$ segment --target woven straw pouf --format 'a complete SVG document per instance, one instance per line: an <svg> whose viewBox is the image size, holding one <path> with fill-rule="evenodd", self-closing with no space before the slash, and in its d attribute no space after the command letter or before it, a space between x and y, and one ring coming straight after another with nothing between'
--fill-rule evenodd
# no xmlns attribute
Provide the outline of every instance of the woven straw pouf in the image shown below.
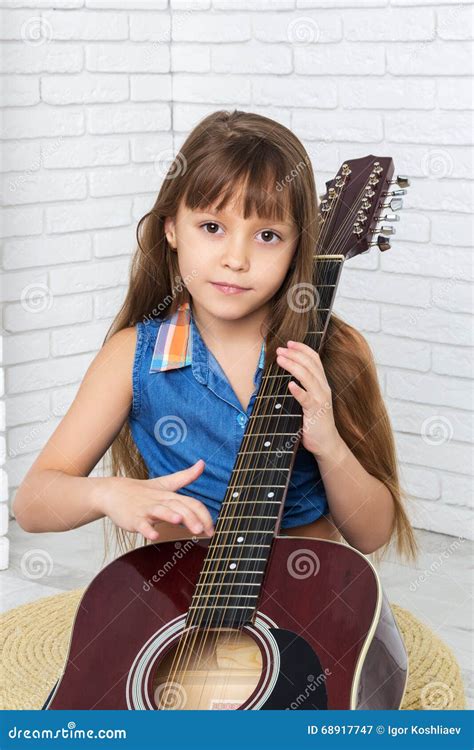
<svg viewBox="0 0 474 750"><path fill-rule="evenodd" d="M60 674L67 656L70 634L76 610L85 589L81 588L47 597L11 610L0 616L0 634L2 643L0 705L0 710L23 709L41 709ZM402 710L452 709L465 709L465 696L459 666L453 653L445 643L407 610L392 604L392 609L403 637L409 657L409 679L402 706Z"/></svg>

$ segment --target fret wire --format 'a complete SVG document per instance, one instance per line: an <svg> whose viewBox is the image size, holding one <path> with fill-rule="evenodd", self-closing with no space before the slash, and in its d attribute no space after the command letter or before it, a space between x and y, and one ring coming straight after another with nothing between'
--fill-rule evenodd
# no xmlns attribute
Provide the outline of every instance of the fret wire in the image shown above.
<svg viewBox="0 0 474 750"><path fill-rule="evenodd" d="M261 548L265 548L267 549L271 547L271 543L270 545L262 544L251 544L237 543L232 545L226 544L213 544L212 547L213 549L219 547L224 547L228 548L230 547L234 547L237 549L243 547Z"/></svg>
<svg viewBox="0 0 474 750"><path fill-rule="evenodd" d="M261 584L253 582L249 583L240 583L236 584L235 582L227 582L219 584L219 586L236 586L234 585L243 586L260 586ZM214 583L210 582L199 582L195 585L198 586L206 586L210 587L214 586Z"/></svg>
<svg viewBox="0 0 474 750"><path fill-rule="evenodd" d="M268 519L277 520L275 519L279 516L272 516L266 515L262 516L250 515L239 515L239 516L233 519L234 520L248 519L259 520L263 520ZM223 520L227 521L230 519L225 519ZM217 528L217 523L216 526Z"/></svg>
<svg viewBox="0 0 474 750"><path fill-rule="evenodd" d="M237 605L232 605L231 610L239 609L252 610L255 608L251 605L247 606L241 605L243 606ZM207 609L209 605L191 605L188 611L196 609ZM227 609L226 605L213 605L211 610L219 609L223 609L221 608Z"/></svg>
<svg viewBox="0 0 474 750"><path fill-rule="evenodd" d="M260 454L267 455L273 453L291 453L294 451L288 450L281 450L275 449L275 450L255 451L239 451L239 455L250 454Z"/></svg>
<svg viewBox="0 0 474 750"><path fill-rule="evenodd" d="M225 500L226 505L236 504L240 505L249 504L273 504L277 503L280 504L281 500L244 500L246 501L238 500L233 501L227 500Z"/></svg>
<svg viewBox="0 0 474 750"><path fill-rule="evenodd" d="M268 489L276 487L286 487L286 484L233 484L232 487L257 487ZM251 518L251 516L248 517Z"/></svg>
<svg viewBox="0 0 474 750"><path fill-rule="evenodd" d="M287 398L292 399L295 397L291 394L263 394L257 396L257 400L264 398L284 399ZM292 415L288 415L284 413L283 412L284 416L294 416ZM276 414L274 415L263 415L266 416L277 416Z"/></svg>
<svg viewBox="0 0 474 750"><path fill-rule="evenodd" d="M227 575L235 576L237 572L241 575L245 575L249 576L258 575L262 576L266 572L263 570L213 570L212 573L214 575L224 575L229 576ZM239 584L239 586L248 586L248 583ZM212 572L209 569L207 572L208 573ZM262 562L261 560L258 562Z"/></svg>
<svg viewBox="0 0 474 750"><path fill-rule="evenodd" d="M266 437L274 436L284 436L289 437L294 436L295 433L293 431L289 432L278 432L252 433L251 437L262 438L264 441Z"/></svg>
<svg viewBox="0 0 474 750"><path fill-rule="evenodd" d="M316 259L326 261L337 259L335 260L341 260L341 261L345 259L345 256L342 254L314 254L312 259Z"/></svg>
<svg viewBox="0 0 474 750"><path fill-rule="evenodd" d="M223 596L223 597L238 596L240 599L240 594L209 594L207 595L211 598L216 598ZM259 599L257 598L261 595L259 594L247 594L241 598L245 599Z"/></svg>
<svg viewBox="0 0 474 750"><path fill-rule="evenodd" d="M233 557L222 557L218 558L214 558L206 562L219 562L223 561L228 562L233 562L235 561ZM248 558L240 557L239 556L238 561L257 561L262 562L262 558ZM233 570L229 572L234 572Z"/></svg>
<svg viewBox="0 0 474 750"><path fill-rule="evenodd" d="M266 415L251 415L250 417L250 421L256 419L281 418L282 417L299 417L303 416L300 413L296 414L290 414L286 413L282 413Z"/></svg>
<svg viewBox="0 0 474 750"><path fill-rule="evenodd" d="M273 471L279 471L279 472L287 470L289 469L287 469L275 467L257 467L257 466L250 469L243 469L236 470L240 472L243 471L266 471L264 470Z"/></svg>

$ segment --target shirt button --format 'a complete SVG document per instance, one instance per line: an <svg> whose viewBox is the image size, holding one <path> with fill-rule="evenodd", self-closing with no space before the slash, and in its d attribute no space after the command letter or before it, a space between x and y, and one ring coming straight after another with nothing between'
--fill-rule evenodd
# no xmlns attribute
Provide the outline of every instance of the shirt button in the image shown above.
<svg viewBox="0 0 474 750"><path fill-rule="evenodd" d="M240 413L237 417L237 420L239 424L243 427L246 423L247 422L247 418L245 415L241 414Z"/></svg>

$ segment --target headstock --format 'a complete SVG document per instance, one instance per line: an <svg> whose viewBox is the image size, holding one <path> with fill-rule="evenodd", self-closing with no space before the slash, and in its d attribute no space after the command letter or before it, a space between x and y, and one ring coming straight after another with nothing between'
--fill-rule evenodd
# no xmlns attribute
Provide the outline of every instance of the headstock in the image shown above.
<svg viewBox="0 0 474 750"><path fill-rule="evenodd" d="M354 256L368 251L375 245L382 251L390 249L389 236L395 235L395 229L391 224L399 220L399 216L396 212L402 208L402 197L410 183L408 177L402 176L392 179L394 168L393 160L389 157L377 157L370 155L365 157L344 162L334 179L326 183L327 192L322 197L319 207L320 235L316 253L318 257L330 254L345 256L346 260ZM377 240L373 241L374 234L378 234ZM395 184L398 189L390 190Z"/></svg>

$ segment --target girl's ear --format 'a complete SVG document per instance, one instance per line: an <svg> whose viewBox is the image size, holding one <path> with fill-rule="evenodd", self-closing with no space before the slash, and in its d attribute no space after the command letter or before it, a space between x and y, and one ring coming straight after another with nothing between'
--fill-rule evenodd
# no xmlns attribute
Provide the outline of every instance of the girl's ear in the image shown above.
<svg viewBox="0 0 474 750"><path fill-rule="evenodd" d="M164 225L165 233L168 243L171 248L175 250L177 246L176 243L176 238L175 223L173 217L166 217Z"/></svg>

